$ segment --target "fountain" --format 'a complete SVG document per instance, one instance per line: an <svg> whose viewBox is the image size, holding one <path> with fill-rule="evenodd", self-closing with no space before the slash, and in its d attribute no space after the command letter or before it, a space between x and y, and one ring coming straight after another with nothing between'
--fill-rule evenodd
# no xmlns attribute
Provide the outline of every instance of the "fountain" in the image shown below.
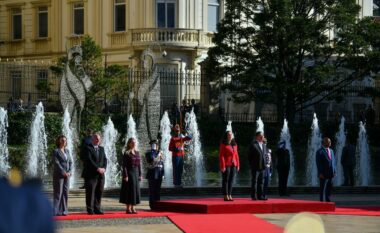
<svg viewBox="0 0 380 233"><path fill-rule="evenodd" d="M169 150L169 145L171 137L171 126L169 118L167 111L165 111L160 122L161 143L160 146L161 150L163 153L165 157L164 165L165 175L165 182L166 186L171 186L172 184L172 175L173 177L172 170L172 158L171 153Z"/></svg>
<svg viewBox="0 0 380 233"><path fill-rule="evenodd" d="M27 163L28 163L27 167L26 174L31 177L37 177L41 178L47 175L47 137L45 132L44 119L45 119L44 112L44 108L41 102L36 106L36 111L34 115L34 119L32 123L30 133L29 140L29 144L27 152Z"/></svg>
<svg viewBox="0 0 380 233"><path fill-rule="evenodd" d="M120 174L118 166L117 154L116 145L118 138L118 133L114 126L113 122L112 122L111 118L109 118L107 123L103 128L103 134L102 145L104 148L105 153L107 160L107 166L105 174L105 188L112 188L117 187L119 186Z"/></svg>
<svg viewBox="0 0 380 233"><path fill-rule="evenodd" d="M280 142L283 141L286 143L286 148L289 152L290 156L290 168L288 180L288 184L290 185L294 185L295 183L295 167L294 156L291 145L291 138L288 126L288 123L286 119L284 119L284 122L280 137Z"/></svg>
<svg viewBox="0 0 380 233"><path fill-rule="evenodd" d="M316 114L314 112L313 120L311 128L312 130L311 137L309 140L308 145L307 162L306 177L307 185L312 186L317 186L318 184L318 178L316 162L316 153L319 148L320 150L321 144L321 135Z"/></svg>
<svg viewBox="0 0 380 233"><path fill-rule="evenodd" d="M344 179L343 176L343 171L341 163L341 158L343 149L346 143L345 124L345 119L342 115L339 127L339 130L335 136L336 140L335 154L337 170L337 176L334 180L335 185L340 185L342 184Z"/></svg>
<svg viewBox="0 0 380 233"><path fill-rule="evenodd" d="M228 123L226 127L226 131L230 131L232 134L232 121L228 121Z"/></svg>
<svg viewBox="0 0 380 233"><path fill-rule="evenodd" d="M10 166L9 168L8 158L9 154L7 144L7 134L8 122L7 111L0 107L0 177L3 176L7 176Z"/></svg>
<svg viewBox="0 0 380 233"><path fill-rule="evenodd" d="M139 142L137 133L136 128L136 124L133 118L132 114L131 113L128 119L127 126L127 134L125 140L125 146L128 146L126 145L127 143L129 138L134 138L136 142L136 149L138 152L139 148Z"/></svg>
<svg viewBox="0 0 380 233"><path fill-rule="evenodd" d="M66 136L67 142L67 148L69 152L69 155L72 161L72 165L70 183L70 189L74 188L76 184L77 180L76 167L76 158L74 145L76 140L75 139L74 130L72 130L70 126L71 120L70 114L69 113L68 108L66 108L64 114L64 116L62 126L62 134Z"/></svg>
<svg viewBox="0 0 380 233"><path fill-rule="evenodd" d="M365 125L362 121L359 124L359 134L357 144L357 160L355 161L358 161L357 165L358 181L358 185L363 186L368 186L371 182L370 178L371 176L371 170L370 165L371 163L370 158L370 154L367 136Z"/></svg>
<svg viewBox="0 0 380 233"><path fill-rule="evenodd" d="M262 117L258 117L257 121L256 122L256 132L262 132L264 135L264 124L261 118Z"/></svg>
<svg viewBox="0 0 380 233"><path fill-rule="evenodd" d="M188 134L192 136L192 139L189 144L189 150L188 154L190 154L192 159L193 159L193 166L195 166L195 170L191 171L195 173L195 179L197 188L198 187L202 186L202 181L204 174L203 154L201 148L200 134L197 123L196 118L196 116L194 112L194 108L185 120L186 126L188 130Z"/></svg>

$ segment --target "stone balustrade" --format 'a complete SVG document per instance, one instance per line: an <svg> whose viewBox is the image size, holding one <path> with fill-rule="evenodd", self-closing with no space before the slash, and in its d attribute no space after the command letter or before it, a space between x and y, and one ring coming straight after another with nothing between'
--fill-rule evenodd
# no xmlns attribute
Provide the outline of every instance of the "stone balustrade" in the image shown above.
<svg viewBox="0 0 380 233"><path fill-rule="evenodd" d="M185 47L212 47L212 33L206 33L200 30L190 29L163 29L153 28L151 29L132 29L131 32L132 45L138 46L139 45L148 45L152 43L161 43L167 45L171 45Z"/></svg>

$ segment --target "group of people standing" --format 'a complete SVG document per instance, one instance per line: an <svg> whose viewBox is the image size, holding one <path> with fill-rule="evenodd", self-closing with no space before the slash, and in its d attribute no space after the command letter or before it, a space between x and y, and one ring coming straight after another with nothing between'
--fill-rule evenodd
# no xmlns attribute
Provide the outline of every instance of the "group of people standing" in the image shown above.
<svg viewBox="0 0 380 233"><path fill-rule="evenodd" d="M267 200L267 189L269 181L269 177L271 176L271 150L266 147L266 140L262 132L256 132L255 138L249 146L248 153L248 160L251 171L251 200ZM238 146L231 131L226 131L221 141L219 149L219 158L220 170L222 174L222 191L225 201L233 201L232 194L232 187L234 178L240 169L240 161L238 153Z"/></svg>
<svg viewBox="0 0 380 233"><path fill-rule="evenodd" d="M83 140L80 152L80 158L83 163L83 173L86 203L86 210L89 215L98 214L103 214L101 207L101 199L104 188L107 159L104 149L100 144L101 140L101 135L88 130L87 135ZM126 213L131 214L137 213L135 206L141 202L140 183L142 176L141 168L142 160L139 152L136 148L136 138L129 138L122 154L122 178L119 202L126 205ZM252 200L267 200L267 189L272 170L272 155L263 132L258 131L255 135L255 139L250 143L247 156L251 174L251 191L250 195ZM68 215L68 194L69 184L73 163L70 153L66 147L68 141L64 135L60 135L56 140L56 148L53 152L54 169L53 176L53 185L54 215ZM231 131L226 131L220 143L219 150L219 164L222 175L222 190L224 201L233 201L232 194L233 181L240 168L240 160L238 152L238 146ZM147 163L147 170L146 177L149 187L149 205L153 209L156 202L160 200L160 194L161 186L164 175L164 156L159 147L159 140L151 140L150 148L145 154L145 159ZM320 183L320 201L330 201L332 180L336 175L336 165L334 152L330 147L332 141L328 138L323 138L322 148L316 152L316 161ZM185 150L184 145L186 141L192 140L191 136L181 134L181 129L178 124L173 127L174 133L170 141L168 149L172 152L173 178L173 183L176 188L182 187L182 178ZM277 169L279 176L279 195L288 197L287 184L290 167L290 157L285 141L279 141L277 155ZM342 164L347 164L352 168L352 147L344 147L342 159ZM350 171L346 168L345 173L346 182L352 182L352 176Z"/></svg>
<svg viewBox="0 0 380 233"><path fill-rule="evenodd" d="M272 171L272 155L271 151L267 146L266 138L264 136L263 132L258 131L255 135L255 139L250 143L247 156L249 165L251 172L251 191L250 195L252 200L268 200L267 191L269 181ZM219 149L219 158L220 170L222 174L222 192L224 197L224 201L233 201L232 194L232 187L234 178L240 169L240 161L238 153L238 147L231 131L226 131L221 141ZM326 137L322 141L322 146L317 152L315 157L318 170L318 175L320 182L320 201L330 202L333 179L336 175L336 161L334 153L331 148L331 140ZM286 147L286 141L280 141L278 145L277 158L278 184L279 192L280 196L289 196L287 185L290 168L290 156L289 151ZM346 146L343 151L342 158L342 165L346 163L345 180L345 184L352 180L352 171L354 164L353 157L354 152L350 146Z"/></svg>
<svg viewBox="0 0 380 233"><path fill-rule="evenodd" d="M107 158L103 147L100 146L101 138L100 133L93 133L92 130L87 130L87 136L83 139L79 157L83 164L82 176L84 180L87 213L91 215L95 214L102 215L101 204L101 199L104 188L105 178L105 174L107 167ZM136 138L129 138L122 153L122 162L121 169L122 178L119 202L126 205L126 213L133 214L137 213L135 206L141 202L140 183L142 176L141 167L142 163L142 159L139 152L136 148ZM53 176L53 197L54 215L59 216L68 215L68 201L69 179L70 178L73 164L72 158L67 148L67 140L64 135L60 135L56 140L56 148L53 152L54 169ZM160 200L160 193L162 181L164 174L164 162L165 158L159 146L159 140L153 140L149 142L150 148L145 154L145 159L147 163L147 170L146 177L149 187L149 205L153 209L156 202ZM180 127L177 123L174 128L174 134L170 142L169 149L172 153L173 173L173 182L176 187L182 187L181 183L183 168L184 146L184 142L191 140L191 137L182 135L180 131Z"/></svg>

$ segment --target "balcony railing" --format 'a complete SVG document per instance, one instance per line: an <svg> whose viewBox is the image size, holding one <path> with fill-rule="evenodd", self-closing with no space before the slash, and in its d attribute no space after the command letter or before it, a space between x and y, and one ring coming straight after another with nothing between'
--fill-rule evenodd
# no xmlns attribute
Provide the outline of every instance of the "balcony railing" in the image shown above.
<svg viewBox="0 0 380 233"><path fill-rule="evenodd" d="M129 33L127 32L114 32L109 34L111 45L111 47L121 47L129 45L128 41L129 42L130 41L128 37L129 35Z"/></svg>
<svg viewBox="0 0 380 233"><path fill-rule="evenodd" d="M184 46L182 47L191 46L208 47L212 46L212 35L214 34L203 32L202 30L186 29L160 29L155 28L151 29L132 29L132 45L147 45L153 43L163 43L166 45Z"/></svg>

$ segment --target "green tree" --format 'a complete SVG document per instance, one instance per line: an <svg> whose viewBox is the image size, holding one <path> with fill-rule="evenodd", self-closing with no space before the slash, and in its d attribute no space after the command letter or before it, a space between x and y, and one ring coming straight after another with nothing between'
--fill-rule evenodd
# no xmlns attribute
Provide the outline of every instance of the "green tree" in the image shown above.
<svg viewBox="0 0 380 233"><path fill-rule="evenodd" d="M356 0L273 0L269 1L257 0L227 0L225 16L218 26L218 31L215 35L214 42L216 46L210 49L206 68L210 74L216 74L214 78L224 77L229 80L223 87L232 90L234 102L249 102L253 100L258 100L276 104L279 119L286 117L291 123L294 119L295 114L305 108L316 104L328 98L335 98L342 93L342 88L367 75L378 74L380 66L380 24L375 23L372 18L359 19L360 6L356 4Z"/></svg>

